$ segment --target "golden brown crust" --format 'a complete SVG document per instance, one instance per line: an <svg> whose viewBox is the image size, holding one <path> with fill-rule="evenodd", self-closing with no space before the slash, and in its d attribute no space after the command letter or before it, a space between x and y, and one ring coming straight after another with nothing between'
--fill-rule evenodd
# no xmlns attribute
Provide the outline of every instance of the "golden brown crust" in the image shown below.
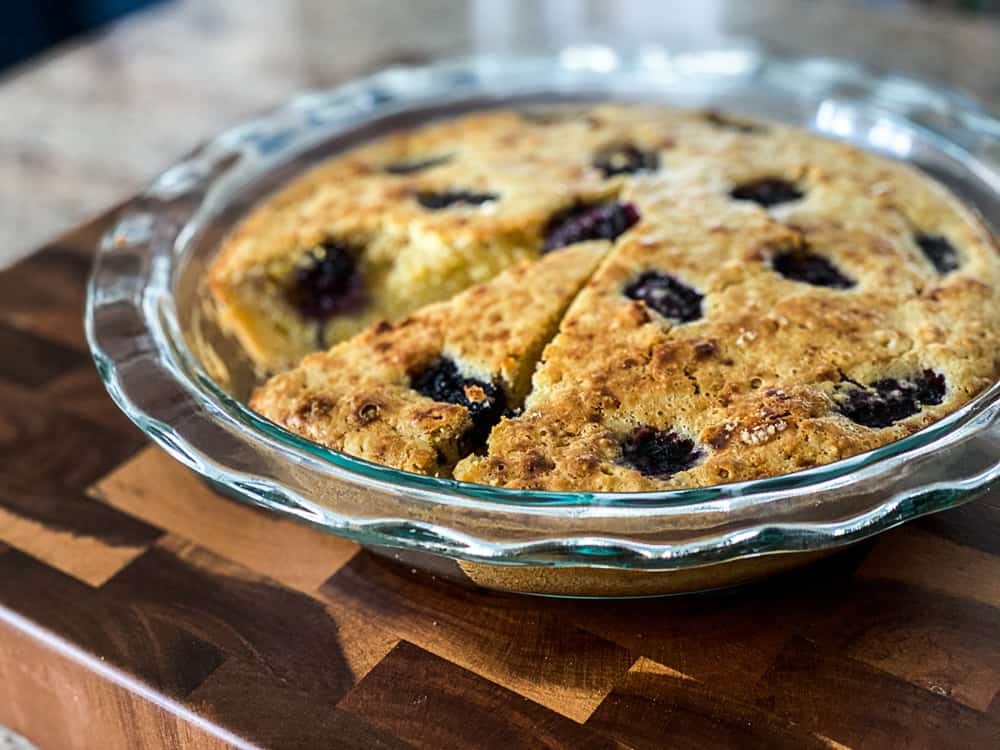
<svg viewBox="0 0 1000 750"><path fill-rule="evenodd" d="M380 333L367 333L267 385L252 404L274 420L329 446L412 471L444 474L456 459L456 478L493 485L554 490L637 491L707 485L781 474L847 457L908 435L959 407L994 381L1000 372L1000 257L989 231L942 187L906 166L780 124L758 124L755 130L729 128L701 115L648 107L604 106L564 121L535 123L508 112L477 114L392 137L325 165L275 198L233 234L212 274L212 286L235 330L266 367L281 367L315 345L315 329L281 308L281 295L245 282L273 262L284 269L303 248L332 236L366 248L362 263L379 295L364 313L327 324L327 337L343 338L376 316L393 319L538 254L549 217L574 202L613 197L638 207L640 222L621 237L565 315L534 376L522 416L503 420L491 433L487 455L462 456L456 437L469 427L464 408L429 401L407 388L399 373L368 366ZM944 397L885 427L870 427L847 418L838 406L857 384L916 377L929 370L944 377ZM483 321L486 312L453 319L457 357L469 363L482 354L481 376L501 377L512 393L525 394L533 353L517 354L506 367ZM698 460L667 477L646 475L624 462L622 443L633 430L649 427L692 440ZM700 319L674 322L622 292L644 271L663 271L703 295ZM852 287L820 286L787 278L774 269L781 253L812 253L824 257ZM659 170L607 177L591 165L593 153L623 142L658 154ZM502 196L492 204L427 212L412 201L414 190L470 189ZM729 195L734 188L759 178L780 178L800 189L804 197L767 208ZM309 401L320 361L354 372L355 358L369 378L363 388L345 376L336 397ZM958 252L958 269L937 270L915 240L922 235L946 238ZM384 164L449 155L451 161L411 175L385 175ZM427 338L405 333L408 352L440 352L441 331ZM359 423L359 414L378 407L380 427ZM507 324L525 313L513 305L496 312ZM452 299L478 311L477 291Z"/></svg>

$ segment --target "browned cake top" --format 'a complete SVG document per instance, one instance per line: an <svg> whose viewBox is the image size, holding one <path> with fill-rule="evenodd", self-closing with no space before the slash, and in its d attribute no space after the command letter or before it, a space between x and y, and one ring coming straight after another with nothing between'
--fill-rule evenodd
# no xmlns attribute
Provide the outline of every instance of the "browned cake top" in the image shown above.
<svg viewBox="0 0 1000 750"><path fill-rule="evenodd" d="M468 353L491 345L487 314L532 333L531 344L518 349L516 375L486 357L474 377L524 400L523 411L488 416L494 426L484 447L461 439L478 415L476 406L435 395L411 366L383 371L370 365L374 342L387 335L426 358L441 357L443 336L411 343L401 329L382 326L348 341L260 389L252 405L274 420L326 445L400 468L471 481L520 488L621 491L699 486L776 475L844 458L908 435L956 409L994 381L1000 371L1000 256L987 229L940 186L907 166L785 126L653 108L598 107L579 117L545 122L508 113L479 114L418 130L419 153L454 155L419 178L433 182L439 197L471 189L494 197L471 211L458 200L434 210L444 244L472 248L461 262L474 269L488 246L457 239L506 219L530 228L513 243L540 261L480 286L477 294L499 299L535 279L530 303L481 307L465 294L410 318L461 332ZM448 448L434 447L444 458L414 460L404 448L372 448L370 426L359 427L349 404L380 389L398 389L401 401L435 405L451 416ZM403 136L347 156L286 192L270 210L300 217L326 175L341 171L339 191L352 184L345 167L409 140ZM416 411L399 411L390 432L433 443L435 432ZM580 242L593 239L610 248L594 274L583 262L556 263ZM229 249L228 263L250 263L263 252L255 247L271 232L266 222ZM538 278L571 271L567 284L553 286L551 305L540 311ZM552 195L549 169L568 174L587 191ZM372 215L397 220L402 210L381 191L371 205ZM302 419L301 385L305 381L325 406ZM542 213L529 221L517 208L528 204ZM318 364L338 377L315 380ZM483 166L487 161L507 164L497 174ZM365 389L350 374L365 371ZM585 278L590 281L561 314ZM460 361L458 376L474 374ZM367 200L358 186L354 205Z"/></svg>

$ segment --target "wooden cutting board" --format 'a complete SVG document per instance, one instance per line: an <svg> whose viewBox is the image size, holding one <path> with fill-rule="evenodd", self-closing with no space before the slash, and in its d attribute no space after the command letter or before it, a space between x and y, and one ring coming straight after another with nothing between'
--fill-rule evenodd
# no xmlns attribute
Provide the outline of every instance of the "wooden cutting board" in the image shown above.
<svg viewBox="0 0 1000 750"><path fill-rule="evenodd" d="M143 438L106 397L86 350L81 321L86 274L104 219L89 224L0 275L0 720L44 748L228 747L321 748L707 747L1000 748L1000 494L905 527L801 572L747 588L699 596L615 602L550 601L474 590L388 563L345 541L221 498Z"/></svg>

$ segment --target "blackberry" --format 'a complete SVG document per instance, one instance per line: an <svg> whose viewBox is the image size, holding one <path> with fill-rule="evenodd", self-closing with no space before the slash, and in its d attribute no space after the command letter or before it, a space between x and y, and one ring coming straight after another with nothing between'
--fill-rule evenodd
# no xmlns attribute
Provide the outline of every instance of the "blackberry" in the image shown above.
<svg viewBox="0 0 1000 750"><path fill-rule="evenodd" d="M463 406L469 411L473 425L463 439L471 449L484 444L493 426L499 422L507 408L506 397L502 388L497 383L489 383L463 376L452 360L441 357L420 371L410 374L411 389L435 401Z"/></svg>
<svg viewBox="0 0 1000 750"><path fill-rule="evenodd" d="M555 215L550 220L546 229L542 252L547 253L562 247L590 240L614 240L639 221L639 214L635 206L629 203L614 202L589 205L585 204L577 205Z"/></svg>
<svg viewBox="0 0 1000 750"><path fill-rule="evenodd" d="M621 460L625 465L638 471L642 474L664 480L679 472L689 469L697 463L702 455L691 439L683 438L671 430L660 430L650 426L642 426L634 429L623 440L621 446Z"/></svg>
<svg viewBox="0 0 1000 750"><path fill-rule="evenodd" d="M415 194L416 201L425 208L433 210L438 210L458 204L477 205L496 200L498 196L492 193L480 193L464 190L451 190L443 192L420 191Z"/></svg>
<svg viewBox="0 0 1000 750"><path fill-rule="evenodd" d="M945 236L935 235L919 234L914 238L923 253L932 264L938 273L943 275L955 270L959 267L958 252Z"/></svg>
<svg viewBox="0 0 1000 750"><path fill-rule="evenodd" d="M624 294L631 299L644 302L646 306L667 318L680 323L690 322L702 317L701 304L704 296L664 272L653 270L649 270L642 273L625 287Z"/></svg>
<svg viewBox="0 0 1000 750"><path fill-rule="evenodd" d="M772 258L772 268L781 275L789 279L818 286L840 289L849 289L856 285L855 280L845 275L830 261L821 255L798 249L779 252Z"/></svg>
<svg viewBox="0 0 1000 750"><path fill-rule="evenodd" d="M752 201L766 207L799 200L804 197L804 193L793 183L778 177L766 177L740 184L731 190L730 195L733 199L743 201Z"/></svg>
<svg viewBox="0 0 1000 750"><path fill-rule="evenodd" d="M944 376L928 368L914 377L902 380L887 378L871 382L867 387L856 386L847 391L838 401L838 409L844 416L861 425L873 428L884 428L918 413L923 405L933 405L940 404L946 392L946 382Z"/></svg>
<svg viewBox="0 0 1000 750"><path fill-rule="evenodd" d="M363 278L358 270L354 253L347 245L337 242L327 242L308 251L296 268L286 295L291 305L305 317L321 321L340 314L355 312L362 309L368 299Z"/></svg>
<svg viewBox="0 0 1000 750"><path fill-rule="evenodd" d="M659 155L654 151L643 150L631 143L623 143L621 144L614 144L603 149L596 154L592 162L593 166L602 172L606 178L623 174L630 174L656 171L660 165Z"/></svg>

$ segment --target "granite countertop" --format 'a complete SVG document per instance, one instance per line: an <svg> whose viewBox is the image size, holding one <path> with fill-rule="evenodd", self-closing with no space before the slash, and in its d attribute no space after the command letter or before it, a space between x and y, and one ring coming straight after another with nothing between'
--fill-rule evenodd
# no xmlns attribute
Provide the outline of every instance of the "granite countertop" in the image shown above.
<svg viewBox="0 0 1000 750"><path fill-rule="evenodd" d="M903 3L890 10L871 10L854 3L820 3L797 0L712 0L686 5L638 1L549 3L533 6L514 0L394 2L390 0L259 0L250 6L238 0L180 0L130 18L109 31L16 68L0 80L0 267L99 211L133 194L141 185L215 131L285 99L295 90L328 85L389 64L463 53L557 46L580 41L611 41L620 45L652 41L689 45L752 36L780 53L834 55L942 81L962 88L995 105L1000 99L1000 24L980 18L931 12Z"/></svg>

